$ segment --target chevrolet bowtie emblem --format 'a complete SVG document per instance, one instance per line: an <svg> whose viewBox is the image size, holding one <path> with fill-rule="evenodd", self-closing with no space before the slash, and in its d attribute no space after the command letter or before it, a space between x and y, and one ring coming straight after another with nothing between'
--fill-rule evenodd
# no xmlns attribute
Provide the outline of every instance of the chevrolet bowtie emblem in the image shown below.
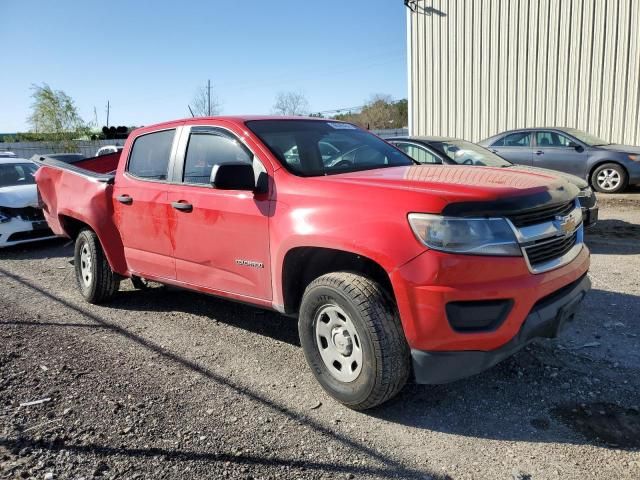
<svg viewBox="0 0 640 480"><path fill-rule="evenodd" d="M563 216L556 216L555 219L556 227L566 236L572 234L576 228L578 224L578 222L575 218L573 214Z"/></svg>

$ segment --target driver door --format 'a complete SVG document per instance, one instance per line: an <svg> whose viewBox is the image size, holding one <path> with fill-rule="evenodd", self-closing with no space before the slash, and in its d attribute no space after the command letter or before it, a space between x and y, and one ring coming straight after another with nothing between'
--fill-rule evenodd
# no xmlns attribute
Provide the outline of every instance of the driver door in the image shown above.
<svg viewBox="0 0 640 480"><path fill-rule="evenodd" d="M177 280L215 293L219 292L266 300L271 300L269 241L269 214L271 206L268 193L215 189L210 182L211 171L215 165L240 161L252 164L257 176L266 170L262 163L234 133L225 128L212 126L190 126L183 130L176 160L176 182L168 187L168 202L173 207L174 227L174 252Z"/></svg>
<svg viewBox="0 0 640 480"><path fill-rule="evenodd" d="M535 145L533 159L533 166L538 167L565 172L585 178L587 173L587 159L584 153L584 148L580 150L576 149L576 144L569 138L555 131L538 131L535 135Z"/></svg>

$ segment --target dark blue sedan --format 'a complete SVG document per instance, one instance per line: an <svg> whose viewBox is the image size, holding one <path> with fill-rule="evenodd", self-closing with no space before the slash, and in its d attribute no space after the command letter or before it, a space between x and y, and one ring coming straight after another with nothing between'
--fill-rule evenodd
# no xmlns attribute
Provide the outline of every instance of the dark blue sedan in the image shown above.
<svg viewBox="0 0 640 480"><path fill-rule="evenodd" d="M578 176L588 181L593 188L603 193L615 193L623 191L629 184L640 184L640 147L615 144L610 143L581 130L570 128L557 128L531 128L507 131L491 137L478 143L504 158L516 164L550 169L564 172Z"/></svg>

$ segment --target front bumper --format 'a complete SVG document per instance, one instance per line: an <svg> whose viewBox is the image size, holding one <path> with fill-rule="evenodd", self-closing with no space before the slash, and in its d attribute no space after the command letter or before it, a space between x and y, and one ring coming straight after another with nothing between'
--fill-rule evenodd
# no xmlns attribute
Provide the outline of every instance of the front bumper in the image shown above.
<svg viewBox="0 0 640 480"><path fill-rule="evenodd" d="M0 248L16 245L24 243L54 238L55 236L44 220L32 221L27 220L17 217L13 217L8 222L0 223Z"/></svg>
<svg viewBox="0 0 640 480"><path fill-rule="evenodd" d="M581 278L540 300L534 305L517 334L508 342L499 348L489 351L423 351L415 349L411 350L415 378L417 383L428 384L438 384L450 382L482 372L515 353L536 338L554 338L567 322L572 320L582 300L590 288L591 282L585 273Z"/></svg>

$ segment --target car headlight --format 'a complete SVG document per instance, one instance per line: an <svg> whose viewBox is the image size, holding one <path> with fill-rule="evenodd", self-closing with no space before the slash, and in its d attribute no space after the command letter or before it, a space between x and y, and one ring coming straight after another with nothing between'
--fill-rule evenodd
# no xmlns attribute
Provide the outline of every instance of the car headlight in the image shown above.
<svg viewBox="0 0 640 480"><path fill-rule="evenodd" d="M446 252L479 255L510 256L521 256L522 253L514 233L505 218L467 218L445 217L437 215L416 213L410 213L407 218L414 233L423 244L432 249Z"/></svg>
<svg viewBox="0 0 640 480"><path fill-rule="evenodd" d="M6 223L10 221L11 219L10 217L1 213L0 214L0 223Z"/></svg>

